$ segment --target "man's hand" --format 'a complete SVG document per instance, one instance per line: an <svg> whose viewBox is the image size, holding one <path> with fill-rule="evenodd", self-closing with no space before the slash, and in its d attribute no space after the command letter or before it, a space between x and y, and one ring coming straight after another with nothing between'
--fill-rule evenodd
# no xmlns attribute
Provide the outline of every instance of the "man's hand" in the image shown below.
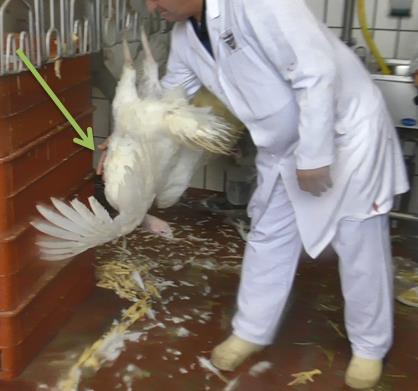
<svg viewBox="0 0 418 391"><path fill-rule="evenodd" d="M96 171L97 176L98 175L102 175L103 171L103 166L107 155L107 151L109 140L109 138L107 138L102 144L98 145L98 148L102 151L98 164Z"/></svg>
<svg viewBox="0 0 418 391"><path fill-rule="evenodd" d="M296 170L299 186L301 190L308 192L315 196L319 197L324 192L333 185L330 177L329 166L325 166L320 168L307 170Z"/></svg>

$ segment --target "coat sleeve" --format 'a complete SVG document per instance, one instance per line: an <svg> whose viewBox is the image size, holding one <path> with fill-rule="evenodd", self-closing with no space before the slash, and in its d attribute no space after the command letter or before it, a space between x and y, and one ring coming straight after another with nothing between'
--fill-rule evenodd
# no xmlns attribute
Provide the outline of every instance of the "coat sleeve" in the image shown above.
<svg viewBox="0 0 418 391"><path fill-rule="evenodd" d="M161 80L161 84L164 89L172 89L180 86L185 90L186 94L190 98L198 91L202 84L194 72L187 64L184 57L184 53L187 49L187 42L182 42L184 34L179 30L184 27L176 24L173 29L171 35L171 40L170 51L167 64L165 76Z"/></svg>
<svg viewBox="0 0 418 391"><path fill-rule="evenodd" d="M326 37L322 27L309 10L303 0L260 0L256 2L252 0L235 0L236 4L242 3L245 22L256 44L264 54L266 59L280 75L290 83L295 94L300 110L300 114L298 126L299 142L296 151L297 168L302 169L312 169L330 165L334 160L335 154L334 131L334 122L336 83L336 67L333 50L330 42Z"/></svg>

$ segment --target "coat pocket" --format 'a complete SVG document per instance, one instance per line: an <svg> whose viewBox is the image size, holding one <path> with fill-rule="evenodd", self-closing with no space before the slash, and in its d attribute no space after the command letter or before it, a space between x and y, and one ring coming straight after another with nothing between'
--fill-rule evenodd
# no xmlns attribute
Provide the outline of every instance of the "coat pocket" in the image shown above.
<svg viewBox="0 0 418 391"><path fill-rule="evenodd" d="M247 110L254 119L261 119L267 117L278 112L282 107L288 103L291 98L291 92L290 85L284 80L280 74L272 69L270 64L266 63L249 45L243 47L235 50L226 55L221 65L224 72L235 89L237 94L241 99L240 104L244 104Z"/></svg>

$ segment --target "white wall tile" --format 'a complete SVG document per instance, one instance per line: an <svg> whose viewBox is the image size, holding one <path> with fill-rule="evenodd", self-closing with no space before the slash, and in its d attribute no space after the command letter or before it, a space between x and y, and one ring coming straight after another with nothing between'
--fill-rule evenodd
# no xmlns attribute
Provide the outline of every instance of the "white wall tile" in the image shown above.
<svg viewBox="0 0 418 391"><path fill-rule="evenodd" d="M101 90L96 87L92 87L92 98L97 98L106 99L106 98L102 92L101 91Z"/></svg>
<svg viewBox="0 0 418 391"><path fill-rule="evenodd" d="M110 112L110 105L108 101L103 99L94 99L93 97L92 102L93 106L96 108L93 114L93 131L95 136L106 137L110 134L109 118Z"/></svg>
<svg viewBox="0 0 418 391"><path fill-rule="evenodd" d="M355 47L359 47L360 46L366 47L368 51L367 45L365 41L361 30L359 29L353 29L352 34L353 37L355 41Z"/></svg>
<svg viewBox="0 0 418 391"><path fill-rule="evenodd" d="M204 166L203 166L199 168L193 177L190 183L189 187L194 188L203 189L204 187L204 175L205 169L204 171Z"/></svg>
<svg viewBox="0 0 418 391"><path fill-rule="evenodd" d="M342 30L343 29L339 28L331 27L330 30L339 38L341 38Z"/></svg>
<svg viewBox="0 0 418 391"><path fill-rule="evenodd" d="M224 191L224 186L225 168L228 163L227 158L220 157L210 161L207 166L206 171L206 179L205 188L211 190L220 191Z"/></svg>
<svg viewBox="0 0 418 391"><path fill-rule="evenodd" d="M389 0L379 0L377 3L377 16L375 28L380 29L396 29L398 28L398 24L399 18L389 16L390 9L390 5Z"/></svg>
<svg viewBox="0 0 418 391"><path fill-rule="evenodd" d="M417 53L418 32L400 32L400 38L398 50L397 55L396 53L397 58L404 59L410 59Z"/></svg>
<svg viewBox="0 0 418 391"><path fill-rule="evenodd" d="M324 16L325 0L306 0L306 3L312 12L319 20L324 21Z"/></svg>
<svg viewBox="0 0 418 391"><path fill-rule="evenodd" d="M327 17L327 21L326 22L328 26L339 27L341 27L343 23L343 10L344 0L329 0L328 3Z"/></svg>
<svg viewBox="0 0 418 391"><path fill-rule="evenodd" d="M418 0L413 0L412 5L412 13L411 17L401 19L401 30L414 30L418 31Z"/></svg>
<svg viewBox="0 0 418 391"><path fill-rule="evenodd" d="M390 31L376 30L375 32L374 39L379 50L381 54L384 58L396 58L396 42L398 31Z"/></svg>

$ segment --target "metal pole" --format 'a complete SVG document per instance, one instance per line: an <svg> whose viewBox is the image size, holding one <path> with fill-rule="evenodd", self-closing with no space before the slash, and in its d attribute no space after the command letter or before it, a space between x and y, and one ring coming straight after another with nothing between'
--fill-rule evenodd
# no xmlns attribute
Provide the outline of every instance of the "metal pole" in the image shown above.
<svg viewBox="0 0 418 391"><path fill-rule="evenodd" d="M357 0L345 0L344 4L343 21L342 34L341 38L343 42L347 44L349 47L354 46L354 42L352 36L352 31L356 1Z"/></svg>

